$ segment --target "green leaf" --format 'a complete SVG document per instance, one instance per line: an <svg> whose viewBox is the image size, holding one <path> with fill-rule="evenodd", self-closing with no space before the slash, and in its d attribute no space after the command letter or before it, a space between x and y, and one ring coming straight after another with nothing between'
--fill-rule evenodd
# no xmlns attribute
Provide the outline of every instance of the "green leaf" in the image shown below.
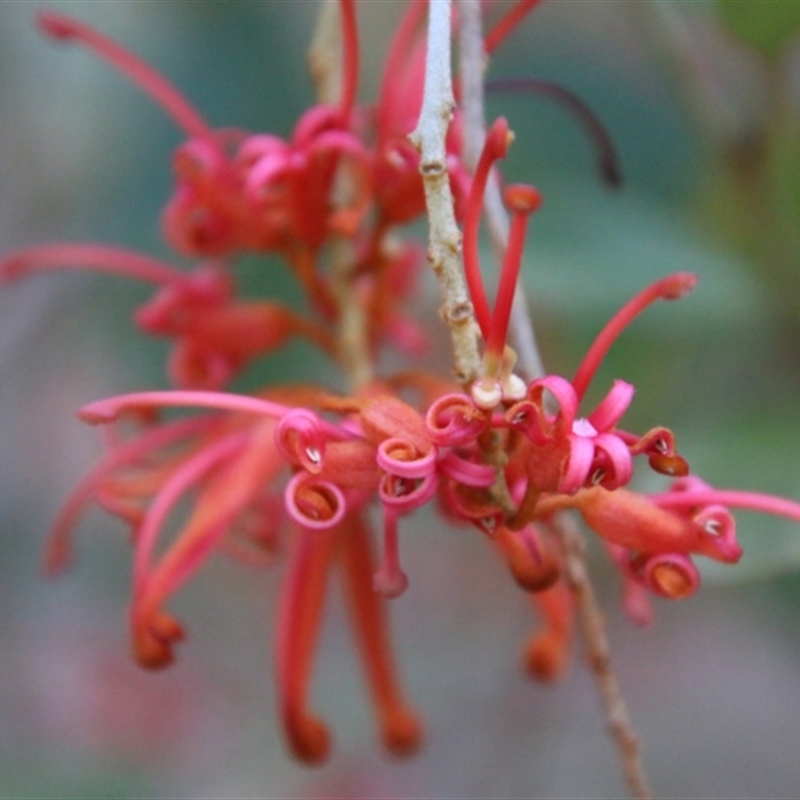
<svg viewBox="0 0 800 800"><path fill-rule="evenodd" d="M785 47L795 39L800 28L800 0L718 0L721 15L733 33L743 41L758 50L769 59L776 59L781 56Z"/></svg>

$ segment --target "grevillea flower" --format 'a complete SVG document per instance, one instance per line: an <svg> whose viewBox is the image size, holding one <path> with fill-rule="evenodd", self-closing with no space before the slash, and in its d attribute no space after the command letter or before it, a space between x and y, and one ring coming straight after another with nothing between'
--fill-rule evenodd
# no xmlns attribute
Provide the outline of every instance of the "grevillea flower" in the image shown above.
<svg viewBox="0 0 800 800"><path fill-rule="evenodd" d="M374 447L363 439L352 426L332 424L311 411L266 399L207 392L156 392L135 394L92 403L80 411L82 420L109 425L134 415L150 420L136 437L115 442L105 460L85 478L63 509L49 547L52 568L62 566L68 553L72 526L86 501L111 494L122 501L143 503L140 513L131 517L135 552L131 625L135 656L141 665L156 669L172 662L174 646L184 638L184 627L164 608L167 601L238 527L243 518L259 529L276 527L275 504L264 502L285 484L283 524L293 529L277 630L277 675L281 698L281 715L288 740L297 757L316 763L328 754L327 729L308 711L306 695L327 575L335 564L342 570L366 675L377 708L383 741L392 753L413 751L422 733L419 722L403 700L393 666L383 599L371 589L378 571L362 511L364 487L375 487L381 478ZM186 522L166 550L156 559L157 541L167 520L182 498L195 496ZM186 405L211 409L209 415L160 423L152 417L153 410ZM301 389L275 392L291 402L321 400L317 390ZM287 483L279 478L293 472Z"/></svg>
<svg viewBox="0 0 800 800"><path fill-rule="evenodd" d="M319 246L329 227L343 224L341 209L332 220L330 194L338 160L343 153L363 163L365 154L357 138L348 133L357 85L358 69L357 29L353 0L341 0L345 81L341 101L338 107L316 106L301 119L289 143L269 134L251 136L236 130L213 130L196 110L165 78L124 48L83 23L52 11L41 12L37 18L42 31L58 40L79 42L112 64L163 107L189 137L174 153L175 192L164 211L163 224L167 239L176 250L187 255L209 257L228 255L245 248L257 250L294 250L300 241L313 249Z"/></svg>
<svg viewBox="0 0 800 800"><path fill-rule="evenodd" d="M600 485L607 489L616 489L626 485L632 477L632 455L647 454L651 465L657 471L674 476L688 474L688 465L674 450L674 437L668 429L656 428L639 437L620 430L617 426L633 398L634 386L619 379L592 413L579 417L579 405L600 363L616 338L635 316L657 299L676 299L692 289L697 281L691 274L679 273L656 282L637 295L612 318L591 346L572 381L553 374L533 381L528 386L527 397L508 408L505 419L512 428L524 435L516 457L525 473L526 493L516 522L527 520L535 510L539 492L573 493L584 487ZM549 411L549 396L555 400L556 413Z"/></svg>
<svg viewBox="0 0 800 800"><path fill-rule="evenodd" d="M422 729L400 694L392 663L382 596L396 597L408 584L399 562L398 520L438 496L440 484L483 490L495 481L495 468L481 463L474 439L487 430L492 419L463 395L444 395L424 415L393 396L372 392L361 398L336 398L314 389L274 389L269 398L200 391L142 392L90 403L78 413L85 422L114 426L127 420L141 420L142 429L132 436L108 436L109 454L80 482L57 518L48 549L50 569L62 568L69 556L73 527L85 505L94 500L117 512L131 525L134 554L131 630L135 657L146 668L168 666L185 634L183 626L165 607L173 594L240 529L261 531L261 540L275 550L275 530L285 526L293 531L277 630L277 672L283 724L292 749L302 760L321 760L329 749L327 728L308 711L306 694L327 575L334 565L341 566L352 602L351 611L386 746L398 754L415 749ZM364 513L374 499L383 509L383 554L376 562ZM167 549L157 543L180 501L194 497L186 520ZM184 405L208 410L203 416L173 421L159 421L154 412ZM283 512L277 515L274 497L283 494ZM525 570L519 553L508 561ZM322 414L338 414L340 422L328 421Z"/></svg>
<svg viewBox="0 0 800 800"><path fill-rule="evenodd" d="M680 299L695 287L692 273L671 274L642 290L616 313L592 343L572 378L550 373L526 383L514 373L516 354L506 341L530 217L543 203L538 189L526 184L507 184L502 195L512 220L492 306L481 275L479 232L487 183L513 137L503 116L490 127L473 177L462 164L461 112L457 110L444 148L457 219L463 219L464 275L484 348L476 382L461 389L421 370L381 376L380 345L391 340L405 353L419 354L425 341L400 304L412 298L424 251L397 231L426 209L419 154L407 138L420 113L426 53L421 23L429 3L411 0L389 48L376 107L357 106L359 55L355 0L341 0L341 92L337 102L316 104L301 115L290 136L212 128L171 84L135 56L85 24L51 11L38 16L41 29L54 38L82 43L117 68L165 109L187 136L173 155L174 191L161 216L164 233L175 251L204 260L188 270L134 252L100 245L58 243L19 250L0 260L0 276L9 280L37 271L76 267L119 275L152 284L155 293L133 315L141 331L171 340L168 374L176 390L131 393L89 403L78 412L83 421L104 427L105 456L78 483L56 516L45 554L49 572L63 570L71 556L75 526L91 502L119 517L129 529L133 552L130 625L133 656L148 670L169 666L187 632L170 609L173 597L217 552L238 554L273 566L285 554L274 638L280 722L293 754L309 764L325 760L332 744L328 726L310 706L309 691L329 579L338 570L383 745L391 754L411 754L421 742L422 726L403 693L393 658L387 604L410 586L399 555L402 520L430 503L445 520L477 528L536 609L542 624L524 648L525 667L536 679L555 680L568 664L578 594L568 585L569 551L557 534L556 515L571 510L600 538L623 577L626 612L640 623L650 620L650 596L688 598L701 586L697 556L735 565L742 556L731 509L742 508L800 519L800 504L766 495L713 488L690 473L669 428L655 427L640 436L619 427L635 393L633 384L617 379L592 411L585 408L585 395L607 352L625 328L654 301ZM242 370L296 336L303 336L344 366L349 388L343 396L317 386L273 386L249 396L223 390ZM305 295L307 315L268 299L240 299L230 259L242 250L276 253L293 271ZM541 81L532 87L558 98L584 122L599 147L601 169L612 184L619 177L612 146L596 119L576 97ZM677 479L664 493L646 494L630 489L637 456L645 456L654 471ZM483 40L489 56L539 0L517 0ZM197 413L172 419L176 407Z"/></svg>
<svg viewBox="0 0 800 800"><path fill-rule="evenodd" d="M154 284L157 288L153 296L135 312L135 320L139 328L148 334L170 338L174 341L167 367L170 378L178 387L215 389L224 388L249 362L282 346L292 337L301 336L314 342L327 352L332 352L332 341L325 328L300 316L280 303L272 301L241 301L234 298L235 287L227 265L216 262L207 262L188 272L177 269L154 258L120 248L80 243L53 243L12 252L0 260L0 278L12 281L35 271L70 268L77 268L105 272Z"/></svg>

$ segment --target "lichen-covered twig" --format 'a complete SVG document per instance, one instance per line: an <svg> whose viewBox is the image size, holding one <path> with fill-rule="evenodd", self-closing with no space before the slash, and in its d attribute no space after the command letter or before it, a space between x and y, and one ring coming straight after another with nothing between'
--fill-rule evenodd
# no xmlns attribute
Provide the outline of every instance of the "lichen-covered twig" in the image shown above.
<svg viewBox="0 0 800 800"><path fill-rule="evenodd" d="M417 126L409 137L420 154L420 169L423 179L430 230L428 257L439 282L442 300L440 313L451 334L453 344L455 377L462 386L471 385L479 376L481 365L478 347L478 331L463 275L461 260L461 234L456 223L453 200L448 177L445 140L454 105L451 69L451 0L438 0L429 4L427 59L422 108Z"/></svg>

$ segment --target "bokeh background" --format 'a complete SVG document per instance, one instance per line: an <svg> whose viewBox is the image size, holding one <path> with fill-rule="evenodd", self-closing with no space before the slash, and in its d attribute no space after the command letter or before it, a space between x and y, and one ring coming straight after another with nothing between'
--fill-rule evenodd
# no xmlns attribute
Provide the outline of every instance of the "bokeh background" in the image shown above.
<svg viewBox="0 0 800 800"><path fill-rule="evenodd" d="M99 452L98 434L75 421L73 411L92 398L164 384L164 344L139 337L128 315L147 289L115 279L74 275L36 277L0 294L0 797L493 798L624 797L614 751L579 651L569 675L557 686L534 685L521 673L521 645L534 624L530 607L480 538L422 515L403 526L403 551L412 587L393 607L397 647L410 694L427 719L427 744L415 759L400 764L381 754L339 598L334 593L315 677L314 704L333 726L336 748L330 765L311 771L290 761L276 727L270 638L280 569L262 571L217 559L176 600L191 635L174 667L160 675L141 672L129 659L126 625L130 551L121 524L93 511L80 528L76 564L56 583L41 576L40 549L58 503ZM765 491L800 499L800 247L800 159L798 2L549 0L524 23L490 65L490 78L531 75L558 81L584 98L603 120L617 145L626 183L612 192L598 180L591 143L561 106L531 94L490 91L489 114L505 113L518 137L504 170L508 179L537 183L547 200L532 226L524 274L542 347L549 368L569 374L602 324L630 295L664 273L692 269L701 283L689 299L652 309L625 334L598 375L596 397L618 376L638 385L628 425L635 430L668 423L694 470L716 485ZM800 790L800 634L798 624L800 526L739 513L739 529L746 556L738 567L705 568L702 592L682 603L658 603L656 624L641 631L622 618L615 576L598 552L593 563L619 673L658 796L704 798L797 797ZM163 113L94 56L44 40L32 24L39 0L0 3L0 250L64 238L116 243L167 257L157 217L170 188L169 157L181 137ZM317 6L315 2L63 1L49 4L90 22L155 64L191 97L212 123L286 134L313 98L304 60ZM403 5L395 0L361 0L359 9L365 65L361 98L374 98L387 42ZM268 360L249 382L332 372L302 348ZM249 259L238 268L248 290L297 296L276 265ZM435 333L433 290L419 300Z"/></svg>

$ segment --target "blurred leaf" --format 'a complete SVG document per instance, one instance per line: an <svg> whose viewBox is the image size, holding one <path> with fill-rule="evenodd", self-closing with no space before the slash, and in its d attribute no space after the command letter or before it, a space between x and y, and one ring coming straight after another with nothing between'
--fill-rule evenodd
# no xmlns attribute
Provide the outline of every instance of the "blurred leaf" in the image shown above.
<svg viewBox="0 0 800 800"><path fill-rule="evenodd" d="M800 28L800 0L718 0L720 11L724 20L735 35L770 59L777 59L782 53L787 44L794 40Z"/></svg>

